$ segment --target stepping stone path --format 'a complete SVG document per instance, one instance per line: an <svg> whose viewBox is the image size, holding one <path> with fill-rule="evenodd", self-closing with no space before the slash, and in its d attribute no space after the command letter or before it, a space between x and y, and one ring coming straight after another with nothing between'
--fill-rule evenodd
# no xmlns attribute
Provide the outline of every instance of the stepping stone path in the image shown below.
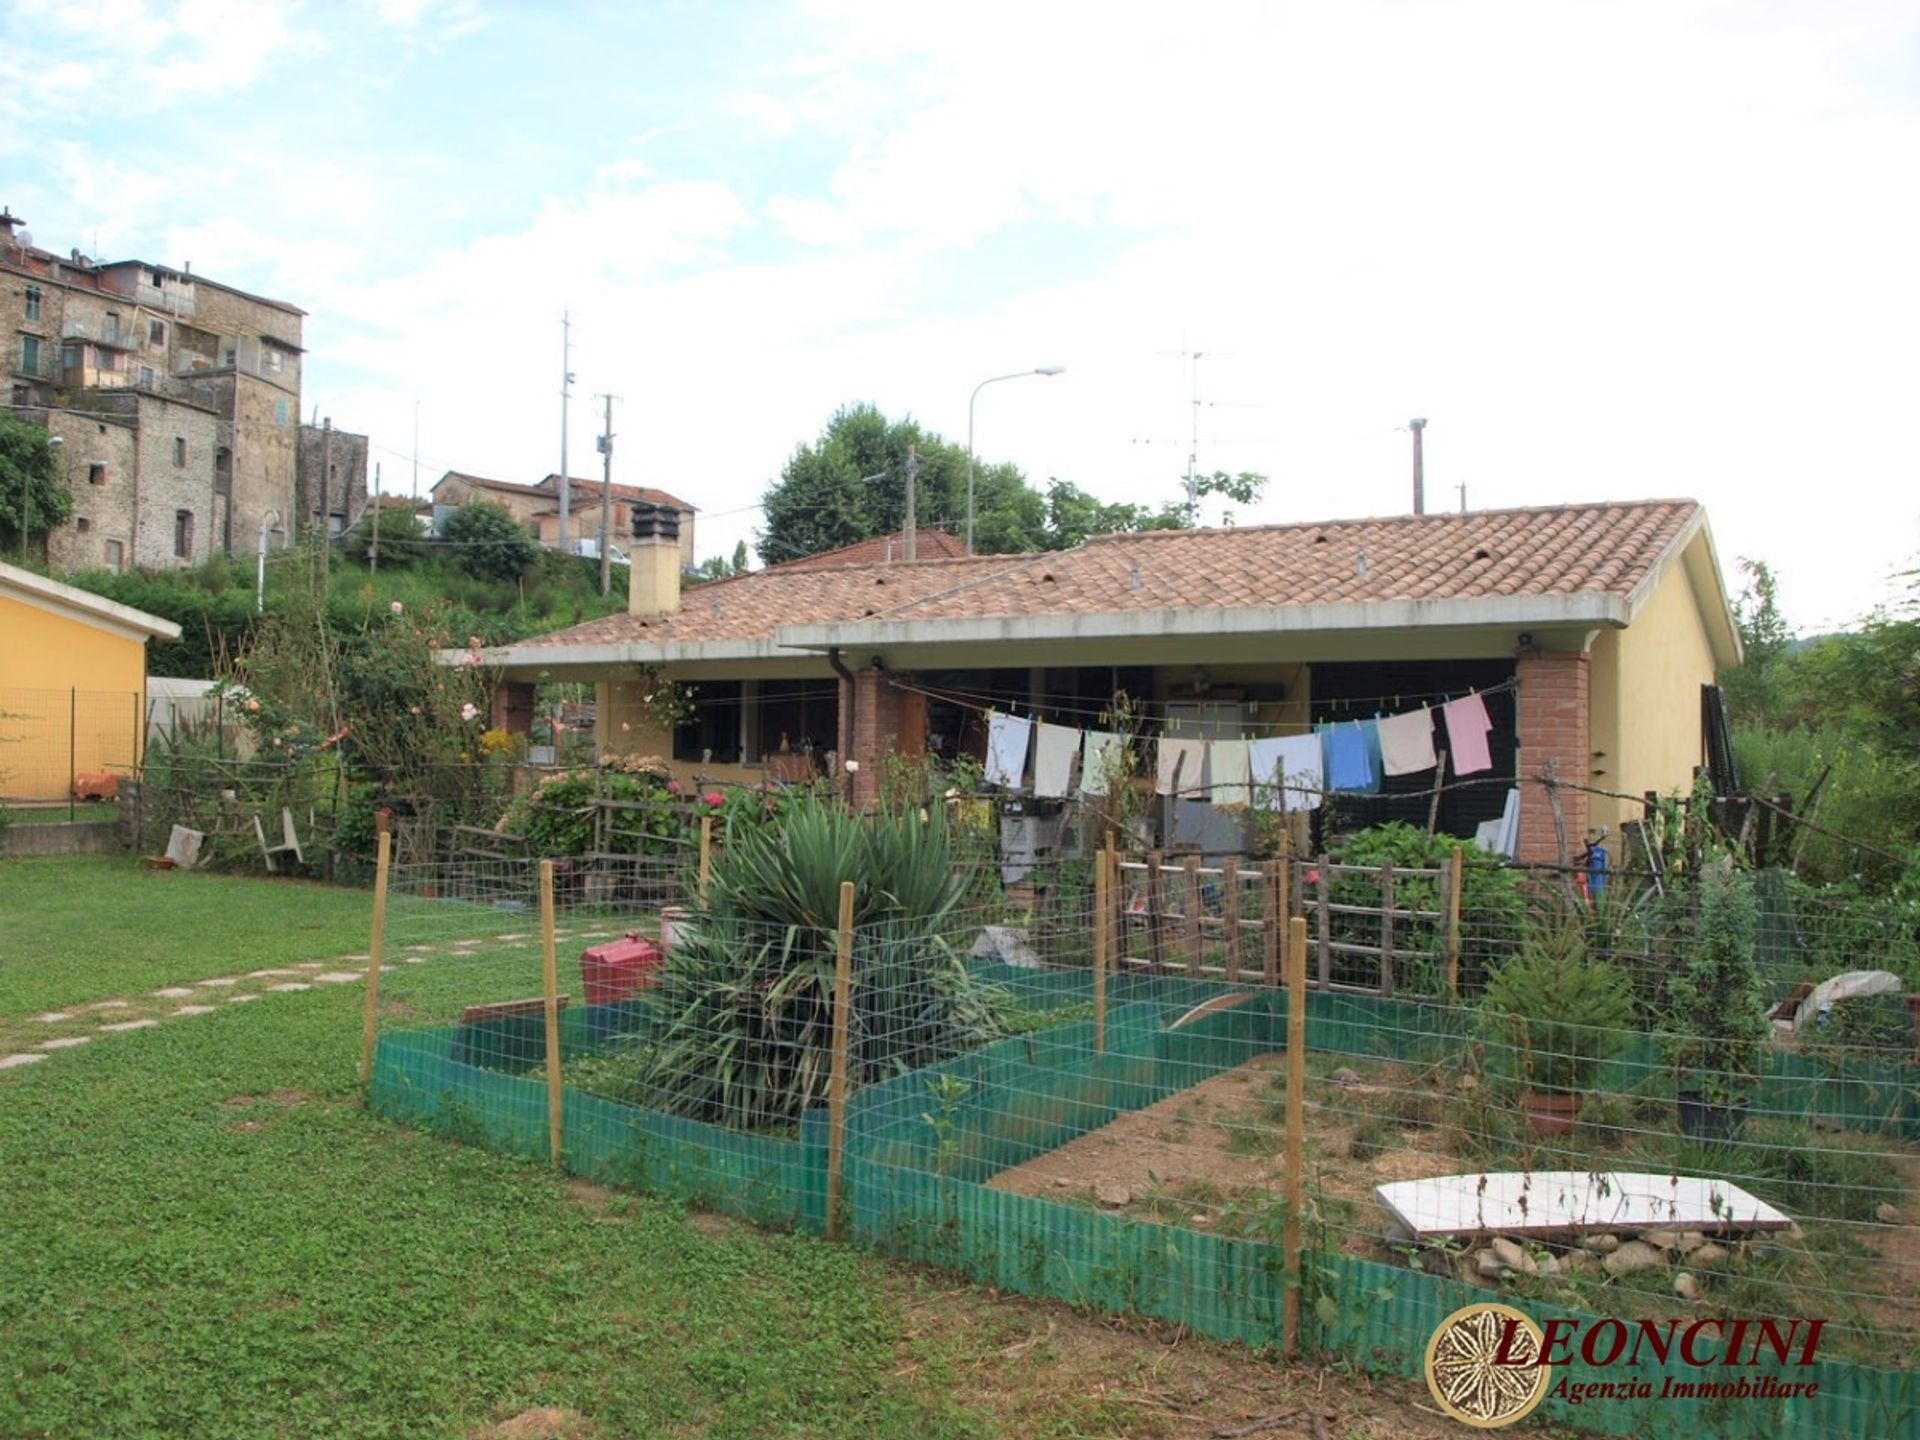
<svg viewBox="0 0 1920 1440"><path fill-rule="evenodd" d="M156 1028L166 1020L214 1014L221 1006L203 1001L221 1000L228 1004L253 1003L268 994L305 992L322 985L342 985L364 980L368 953L340 955L329 961L298 962L287 967L265 967L240 974L206 978L187 985L156 988L145 1002L114 998L24 1018L40 1025L95 1024L91 1017L102 1012L133 1011L132 1017L95 1025L94 1033L61 1035L38 1042L33 1049L13 1054L0 1054L0 1070L26 1067L49 1058L52 1053L88 1045L99 1035ZM486 947L529 940L526 932L498 936L411 944L389 953L384 967L391 969L400 963L423 964L437 956L469 957ZM619 932L574 932L555 936L563 943L578 939L602 939ZM163 1013L139 1014L158 1000L189 1000ZM246 988L268 980L280 982ZM355 969L329 968L345 965L360 967ZM234 991L221 996L208 992Z"/></svg>

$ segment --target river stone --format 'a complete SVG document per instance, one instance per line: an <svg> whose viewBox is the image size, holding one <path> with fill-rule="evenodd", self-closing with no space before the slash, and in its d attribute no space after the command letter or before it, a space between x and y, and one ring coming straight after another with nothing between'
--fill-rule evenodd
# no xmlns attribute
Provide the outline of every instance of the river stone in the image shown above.
<svg viewBox="0 0 1920 1440"><path fill-rule="evenodd" d="M1646 1243L1636 1240L1620 1245L1618 1249L1605 1257L1603 1264L1609 1274L1617 1277L1664 1265L1665 1259L1661 1252Z"/></svg>
<svg viewBox="0 0 1920 1440"><path fill-rule="evenodd" d="M1682 1271L1675 1276L1673 1282L1673 1293L1682 1300L1692 1302L1698 1300L1700 1291L1698 1283L1692 1274Z"/></svg>
<svg viewBox="0 0 1920 1440"><path fill-rule="evenodd" d="M1095 1198L1101 1206L1111 1208L1123 1208L1130 1204L1132 1199L1132 1192L1127 1186L1110 1182L1103 1182L1095 1186Z"/></svg>

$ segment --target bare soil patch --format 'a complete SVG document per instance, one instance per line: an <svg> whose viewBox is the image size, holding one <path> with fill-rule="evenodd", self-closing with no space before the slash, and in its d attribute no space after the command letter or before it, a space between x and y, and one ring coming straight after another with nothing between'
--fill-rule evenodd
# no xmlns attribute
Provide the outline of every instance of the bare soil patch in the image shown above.
<svg viewBox="0 0 1920 1440"><path fill-rule="evenodd" d="M587 1440L596 1433L594 1425L577 1412L559 1407L538 1407L523 1412L509 1419L473 1432L470 1440Z"/></svg>

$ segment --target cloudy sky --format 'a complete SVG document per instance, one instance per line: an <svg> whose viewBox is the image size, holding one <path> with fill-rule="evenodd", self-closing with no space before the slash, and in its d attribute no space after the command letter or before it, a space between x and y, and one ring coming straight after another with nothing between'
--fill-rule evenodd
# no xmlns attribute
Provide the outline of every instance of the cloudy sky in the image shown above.
<svg viewBox="0 0 1920 1440"><path fill-rule="evenodd" d="M1920 547L1914 415L1920 380L1920 13L1911 3L1216 3L491 4L484 0L11 1L0 10L0 194L47 248L177 264L308 308L306 404L373 438L389 489L412 479L416 401L422 489L446 467L528 480L558 467L560 312L575 315L574 473L591 473L598 392L616 393L616 479L666 486L702 507L701 552L730 552L784 458L841 404L864 399L964 440L970 392L985 377L1056 363L1067 373L992 386L978 399L978 451L1122 500L1174 499L1198 413L1200 466L1268 473L1268 498L1241 522L1394 513L1409 508L1408 417L1428 417L1429 505L1484 507L1687 494L1708 503L1725 567L1744 554L1772 562L1796 624L1820 629L1873 606Z"/></svg>

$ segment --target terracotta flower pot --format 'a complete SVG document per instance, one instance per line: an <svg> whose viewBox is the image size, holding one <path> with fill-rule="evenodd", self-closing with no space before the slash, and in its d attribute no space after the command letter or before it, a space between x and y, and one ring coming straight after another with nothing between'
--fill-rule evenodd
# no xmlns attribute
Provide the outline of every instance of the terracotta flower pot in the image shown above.
<svg viewBox="0 0 1920 1440"><path fill-rule="evenodd" d="M1539 1137L1571 1133L1583 1098L1578 1093L1557 1093L1522 1091L1520 1102L1533 1133Z"/></svg>

